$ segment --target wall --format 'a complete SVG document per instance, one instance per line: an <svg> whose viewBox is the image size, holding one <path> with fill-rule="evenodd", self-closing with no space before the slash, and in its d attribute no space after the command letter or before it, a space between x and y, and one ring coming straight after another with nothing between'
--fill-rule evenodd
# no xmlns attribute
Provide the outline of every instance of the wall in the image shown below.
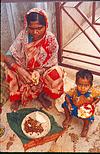
<svg viewBox="0 0 100 154"><path fill-rule="evenodd" d="M54 33L56 36L56 25L55 8L55 2L34 2L36 3L32 2L19 2L15 3L1 3L1 51L5 52L6 51L7 51L14 40L20 31L22 28L23 30L23 22L24 18L23 18L26 12L31 9L31 8L36 7L43 9L47 12L49 24L49 28L48 29Z"/></svg>

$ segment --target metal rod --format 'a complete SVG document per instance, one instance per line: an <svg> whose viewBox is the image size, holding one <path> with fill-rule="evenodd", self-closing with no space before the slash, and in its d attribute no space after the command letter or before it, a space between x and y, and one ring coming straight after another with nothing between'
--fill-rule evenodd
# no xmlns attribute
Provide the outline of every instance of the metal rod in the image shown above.
<svg viewBox="0 0 100 154"><path fill-rule="evenodd" d="M62 23L60 22L62 17L60 3L61 5L61 2L57 2L55 3L56 13L56 24L57 34L57 38L59 45L58 57L58 61L61 62L62 62L62 51L61 53L62 49L61 51L62 45ZM58 27L58 25L59 25L59 26Z"/></svg>
<svg viewBox="0 0 100 154"><path fill-rule="evenodd" d="M81 31L79 34L69 41L68 40L68 44L67 42L63 47L64 48L74 40L80 35L83 33ZM85 28L84 31L85 31L91 26L89 26ZM96 25L100 25L99 23L93 23ZM100 17L99 17L95 20L97 21Z"/></svg>
<svg viewBox="0 0 100 154"><path fill-rule="evenodd" d="M93 2L92 9L92 24L96 23L95 22L95 16L96 4L97 3Z"/></svg>
<svg viewBox="0 0 100 154"><path fill-rule="evenodd" d="M72 20L79 28L80 30L81 28L81 30L84 34L94 46L97 50L99 53L100 51L100 50L96 45L90 38L86 33L79 25L68 12L63 8L63 9L66 13Z"/></svg>
<svg viewBox="0 0 100 154"><path fill-rule="evenodd" d="M84 2L79 2L74 8L78 7Z"/></svg>
<svg viewBox="0 0 100 154"><path fill-rule="evenodd" d="M96 23L95 21L94 25L99 25L100 27L100 23Z"/></svg>
<svg viewBox="0 0 100 154"><path fill-rule="evenodd" d="M91 63L93 62L88 62L86 61L73 58L62 56L62 57L66 59L70 59L76 61L86 63L98 66L100 66L99 64Z"/></svg>
<svg viewBox="0 0 100 154"><path fill-rule="evenodd" d="M75 54L81 55L94 58L99 59L100 59L100 57L90 55L82 53L70 51L68 50L62 49L63 52L67 52Z"/></svg>
<svg viewBox="0 0 100 154"><path fill-rule="evenodd" d="M87 20L87 22L95 32L100 38L100 35L93 25L91 24L85 15L86 14L83 14L77 7L76 9L81 15L85 20L86 22Z"/></svg>
<svg viewBox="0 0 100 154"><path fill-rule="evenodd" d="M69 68L79 70L84 68L80 67L79 67L66 64L62 63L59 63L60 66L67 67ZM88 69L89 70L94 74L100 76L100 73L92 70Z"/></svg>

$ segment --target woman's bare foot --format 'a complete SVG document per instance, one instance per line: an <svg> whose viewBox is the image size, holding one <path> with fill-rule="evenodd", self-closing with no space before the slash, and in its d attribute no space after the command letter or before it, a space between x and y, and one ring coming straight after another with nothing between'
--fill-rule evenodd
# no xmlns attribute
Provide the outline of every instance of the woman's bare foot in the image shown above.
<svg viewBox="0 0 100 154"><path fill-rule="evenodd" d="M15 101L17 102L13 102L10 107L10 108L12 112L16 112L17 111L19 107L21 102L19 101Z"/></svg>
<svg viewBox="0 0 100 154"><path fill-rule="evenodd" d="M89 126L85 126L84 128L83 126L83 129L81 133L81 137L86 137L89 129Z"/></svg>
<svg viewBox="0 0 100 154"><path fill-rule="evenodd" d="M43 99L42 101L41 99L41 103L43 107L47 110L51 108L51 105L48 105L48 102L50 102Z"/></svg>
<svg viewBox="0 0 100 154"><path fill-rule="evenodd" d="M39 100L44 108L47 110L52 108L52 102L48 99L43 96L43 94L40 94L39 99Z"/></svg>

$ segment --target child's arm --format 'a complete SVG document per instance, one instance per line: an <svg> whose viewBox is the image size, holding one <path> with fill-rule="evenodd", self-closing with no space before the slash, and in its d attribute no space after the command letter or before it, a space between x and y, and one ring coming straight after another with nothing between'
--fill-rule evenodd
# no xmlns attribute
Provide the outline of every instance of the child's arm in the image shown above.
<svg viewBox="0 0 100 154"><path fill-rule="evenodd" d="M65 101L67 102L69 111L73 110L72 109L72 106L70 102L70 100L66 95L65 97Z"/></svg>
<svg viewBox="0 0 100 154"><path fill-rule="evenodd" d="M94 101L93 101L92 105L95 106L100 100L100 98L98 98Z"/></svg>
<svg viewBox="0 0 100 154"><path fill-rule="evenodd" d="M94 88L93 86L91 94L92 95L94 100L93 100L92 104L95 106L100 100L100 89L98 88Z"/></svg>
<svg viewBox="0 0 100 154"><path fill-rule="evenodd" d="M82 95L77 99L79 100L73 100L74 103L78 108L86 103L89 103L89 100L83 95Z"/></svg>
<svg viewBox="0 0 100 154"><path fill-rule="evenodd" d="M70 101L72 100L73 102L73 96L76 90L76 87L72 88L68 91L67 92L65 98L65 100L67 103L69 111L73 110L72 106Z"/></svg>

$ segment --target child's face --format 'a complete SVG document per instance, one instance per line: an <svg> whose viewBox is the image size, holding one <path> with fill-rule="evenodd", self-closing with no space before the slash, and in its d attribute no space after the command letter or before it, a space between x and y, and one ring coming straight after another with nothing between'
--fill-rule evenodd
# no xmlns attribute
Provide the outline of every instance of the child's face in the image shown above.
<svg viewBox="0 0 100 154"><path fill-rule="evenodd" d="M79 79L77 82L77 90L82 94L86 94L84 93L88 92L89 88L90 90L91 85L89 80L85 78L86 79L80 78Z"/></svg>

